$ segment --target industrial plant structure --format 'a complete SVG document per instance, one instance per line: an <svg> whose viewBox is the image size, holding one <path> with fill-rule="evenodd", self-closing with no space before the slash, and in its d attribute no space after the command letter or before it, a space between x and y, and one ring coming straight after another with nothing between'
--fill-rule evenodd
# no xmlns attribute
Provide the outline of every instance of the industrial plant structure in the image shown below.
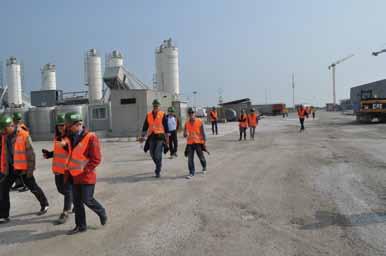
<svg viewBox="0 0 386 256"><path fill-rule="evenodd" d="M180 100L178 56L178 50L170 39L164 41L155 53L157 87L151 88L141 81L124 66L123 55L120 51L114 50L106 55L104 72L102 72L102 58L96 49L91 49L86 52L84 59L84 75L87 91L64 92L57 87L56 73L57 69L55 65L50 63L43 66L41 70L41 90L31 92L31 98L30 102L23 96L20 64L15 57L10 57L6 63L6 85L1 91L0 100L6 108L2 111L6 113L20 112L24 114L25 121L30 128L32 138L36 140L50 140L54 134L54 121L58 113L73 111L80 112L87 127L91 130L107 137L138 136L141 131L142 125L148 111L152 110L152 101L157 98L161 101L162 109L166 111L169 106L173 106L177 109L177 113L183 122L185 118L187 103Z"/></svg>

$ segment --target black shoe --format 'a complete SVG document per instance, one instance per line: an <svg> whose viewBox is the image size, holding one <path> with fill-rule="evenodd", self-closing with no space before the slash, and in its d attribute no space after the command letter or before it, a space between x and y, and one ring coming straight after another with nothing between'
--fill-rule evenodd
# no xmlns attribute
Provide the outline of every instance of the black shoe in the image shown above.
<svg viewBox="0 0 386 256"><path fill-rule="evenodd" d="M59 217L58 219L54 221L54 225L60 225L66 223L67 220L69 216L68 217L68 213L63 212Z"/></svg>
<svg viewBox="0 0 386 256"><path fill-rule="evenodd" d="M39 216L46 214L49 208L48 204L47 206L42 206L40 210L37 214Z"/></svg>
<svg viewBox="0 0 386 256"><path fill-rule="evenodd" d="M6 218L0 218L0 224L6 224L6 223L10 222L10 218L8 217Z"/></svg>
<svg viewBox="0 0 386 256"><path fill-rule="evenodd" d="M173 155L174 157L178 157L177 153L174 153Z"/></svg>
<svg viewBox="0 0 386 256"><path fill-rule="evenodd" d="M75 228L67 232L67 235L73 235L79 233L86 232L87 230L87 228L85 227L80 227L76 226Z"/></svg>
<svg viewBox="0 0 386 256"><path fill-rule="evenodd" d="M155 176L155 178L160 178L160 173L156 173Z"/></svg>
<svg viewBox="0 0 386 256"><path fill-rule="evenodd" d="M28 187L25 186L20 188L19 187L18 192L24 192L29 191Z"/></svg>
<svg viewBox="0 0 386 256"><path fill-rule="evenodd" d="M108 219L106 215L100 217L100 222L102 226L106 225Z"/></svg>

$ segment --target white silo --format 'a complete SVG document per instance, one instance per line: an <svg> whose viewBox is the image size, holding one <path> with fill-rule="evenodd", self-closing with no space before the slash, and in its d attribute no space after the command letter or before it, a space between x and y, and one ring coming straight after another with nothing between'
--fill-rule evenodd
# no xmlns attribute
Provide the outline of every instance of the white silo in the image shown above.
<svg viewBox="0 0 386 256"><path fill-rule="evenodd" d="M21 73L21 68L20 63L18 63L16 58L14 57L10 57L6 62L6 78L8 89L8 104L12 107L18 107L22 105L22 94Z"/></svg>
<svg viewBox="0 0 386 256"><path fill-rule="evenodd" d="M41 89L44 90L56 90L56 66L53 64L48 63L43 66L41 70L42 82Z"/></svg>
<svg viewBox="0 0 386 256"><path fill-rule="evenodd" d="M116 50L113 50L107 57L106 66L109 67L118 67L123 66L123 55L120 51Z"/></svg>
<svg viewBox="0 0 386 256"><path fill-rule="evenodd" d="M159 91L164 91L163 85L164 85L163 81L162 64L162 60L163 54L161 50L162 48L162 44L160 47L156 49L155 54L156 73L156 89L161 90Z"/></svg>
<svg viewBox="0 0 386 256"><path fill-rule="evenodd" d="M179 88L179 61L178 48L174 46L171 38L164 41L162 45L157 49L155 54L156 56L156 75L157 87L162 91L168 92L173 94L178 95L180 91Z"/></svg>
<svg viewBox="0 0 386 256"><path fill-rule="evenodd" d="M88 85L88 94L89 102L91 103L100 101L102 98L103 83L102 78L102 74L101 57L97 54L96 49L90 49L87 53L85 63L85 83L87 87Z"/></svg>

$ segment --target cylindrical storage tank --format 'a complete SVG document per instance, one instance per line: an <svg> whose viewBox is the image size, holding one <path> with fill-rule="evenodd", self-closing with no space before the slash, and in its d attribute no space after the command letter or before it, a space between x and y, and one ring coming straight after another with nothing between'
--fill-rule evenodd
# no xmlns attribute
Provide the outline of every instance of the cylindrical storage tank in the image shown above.
<svg viewBox="0 0 386 256"><path fill-rule="evenodd" d="M83 121L86 127L88 126L88 105L59 105L55 107L54 120L56 120L56 116L61 113L65 114L69 112L76 112L80 113L83 119Z"/></svg>
<svg viewBox="0 0 386 256"><path fill-rule="evenodd" d="M110 67L119 67L123 66L123 54L117 50L113 50L111 54L109 54L107 62L107 66Z"/></svg>
<svg viewBox="0 0 386 256"><path fill-rule="evenodd" d="M38 107L36 108L30 108L28 114L28 118L29 122L28 123L30 131L31 136L33 140L52 140L54 135L54 128L55 124L54 113L55 107Z"/></svg>
<svg viewBox="0 0 386 256"><path fill-rule="evenodd" d="M179 59L178 48L174 46L171 38L164 41L164 42L159 49L159 53L156 52L156 62L156 66L158 66L157 73L157 83L159 78L162 85L161 90L175 95L179 95L180 91L179 86ZM162 55L160 56L157 57L157 55Z"/></svg>
<svg viewBox="0 0 386 256"><path fill-rule="evenodd" d="M17 107L22 105L22 94L21 73L21 67L19 63L17 61L15 57L10 57L6 62L6 78L8 89L8 102L9 106L13 107Z"/></svg>
<svg viewBox="0 0 386 256"><path fill-rule="evenodd" d="M102 74L101 57L97 54L96 49L90 49L87 53L85 66L86 68L86 75L85 73L86 81L86 86L88 86L88 94L89 102L91 103L100 101L102 98L102 89L103 83L102 78Z"/></svg>
<svg viewBox="0 0 386 256"><path fill-rule="evenodd" d="M42 69L41 68L42 82L41 89L44 90L56 90L56 66L53 64L47 63L49 64L44 65Z"/></svg>

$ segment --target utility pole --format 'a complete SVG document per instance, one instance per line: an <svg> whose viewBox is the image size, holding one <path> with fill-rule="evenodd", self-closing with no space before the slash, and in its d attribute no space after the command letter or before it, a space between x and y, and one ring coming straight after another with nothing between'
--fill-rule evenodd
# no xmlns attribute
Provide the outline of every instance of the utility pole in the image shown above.
<svg viewBox="0 0 386 256"><path fill-rule="evenodd" d="M292 96L293 106L294 110L295 108L295 84L294 73L292 73L292 88L293 96L292 94L293 98Z"/></svg>

